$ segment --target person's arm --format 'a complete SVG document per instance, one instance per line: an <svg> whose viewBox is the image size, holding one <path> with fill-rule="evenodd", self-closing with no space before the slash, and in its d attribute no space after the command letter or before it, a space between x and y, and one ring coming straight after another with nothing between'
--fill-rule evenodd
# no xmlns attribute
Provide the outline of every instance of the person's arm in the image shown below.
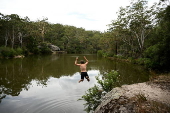
<svg viewBox="0 0 170 113"><path fill-rule="evenodd" d="M84 64L88 64L88 62L89 62L85 56L84 57L85 61L86 59L86 63Z"/></svg>
<svg viewBox="0 0 170 113"><path fill-rule="evenodd" d="M77 63L78 57L76 57L75 64L76 65L80 65L78 64Z"/></svg>

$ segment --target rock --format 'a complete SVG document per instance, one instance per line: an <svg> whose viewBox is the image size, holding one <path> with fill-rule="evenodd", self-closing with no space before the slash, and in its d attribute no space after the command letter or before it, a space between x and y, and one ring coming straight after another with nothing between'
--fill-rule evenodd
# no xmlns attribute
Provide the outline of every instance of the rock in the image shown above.
<svg viewBox="0 0 170 113"><path fill-rule="evenodd" d="M16 55L18 56L14 56L14 58L24 58L26 56L22 55Z"/></svg>
<svg viewBox="0 0 170 113"><path fill-rule="evenodd" d="M52 49L50 50L53 51L60 51L60 48L57 46L51 44L47 44L48 48ZM37 47L41 49L43 47L41 45L37 46Z"/></svg>
<svg viewBox="0 0 170 113"><path fill-rule="evenodd" d="M50 44L47 46L53 51L60 51L60 48L57 46Z"/></svg>
<svg viewBox="0 0 170 113"><path fill-rule="evenodd" d="M169 106L170 106L170 92L169 88L161 88L154 85L156 84L149 84L145 82L144 83L140 83L129 85L124 85L120 87L114 88L103 97L102 98L102 103L98 106L94 112L95 113L140 113L135 111L138 109L140 109L144 110L149 113L153 113L156 111L147 111L152 108L150 102L161 102L159 103L163 105L160 107L160 111L161 110L167 109L164 111L169 111L170 109L169 107L167 108L165 107ZM165 82L168 84L163 84L167 87L170 85L169 82ZM139 100L144 99L146 100L144 101L139 101ZM168 112L162 112L165 113L170 113ZM163 86L162 84L161 86ZM138 103L140 102L140 104Z"/></svg>
<svg viewBox="0 0 170 113"><path fill-rule="evenodd" d="M121 105L119 109L120 113L128 113L127 108Z"/></svg>

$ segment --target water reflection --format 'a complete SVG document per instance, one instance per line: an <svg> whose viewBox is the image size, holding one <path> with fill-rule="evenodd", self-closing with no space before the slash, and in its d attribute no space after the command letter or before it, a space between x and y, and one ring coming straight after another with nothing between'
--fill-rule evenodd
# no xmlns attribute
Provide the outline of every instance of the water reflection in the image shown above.
<svg viewBox="0 0 170 113"><path fill-rule="evenodd" d="M79 72L77 72L71 76L63 76L59 78L49 77L48 82L47 80L47 85L41 85L37 83L39 81L35 80L32 80L29 87L29 90L23 90L21 91L19 96L14 96L16 97L10 96L6 96L9 97L5 99L0 107L1 112L4 113L10 113L8 112L17 113L21 112L28 113L48 113L46 112L53 113L55 112L60 113L86 113L83 111L84 105L83 107L84 102L82 101L77 101L82 95L86 90L93 86L96 82L95 78L96 74L99 74L99 71L95 70L91 70L87 73L89 73L91 78L91 82L83 81L85 82L79 83L78 83L80 76ZM9 109L4 109L4 108L8 108Z"/></svg>
<svg viewBox="0 0 170 113"><path fill-rule="evenodd" d="M72 55L68 54L59 56L58 55L42 56L33 56L27 57L23 59L14 59L0 60L0 102L1 100L0 110L3 113L7 113L11 112L15 113L21 112L30 113L37 112L46 113L47 111L50 113L56 112L63 113L67 112L72 113L83 113L83 101L77 101L77 99L84 95L85 91L91 87L93 87L96 82L95 76L101 75L112 70L119 70L120 76L120 84L130 84L138 82L142 82L148 80L148 73L142 67L125 63L118 62L112 61L107 59L99 58L95 55L85 55L89 61L88 67L87 68L90 79L90 82L87 82L86 79L81 83L77 83L80 79L79 67L74 65L75 57L79 56L80 61L84 55Z"/></svg>

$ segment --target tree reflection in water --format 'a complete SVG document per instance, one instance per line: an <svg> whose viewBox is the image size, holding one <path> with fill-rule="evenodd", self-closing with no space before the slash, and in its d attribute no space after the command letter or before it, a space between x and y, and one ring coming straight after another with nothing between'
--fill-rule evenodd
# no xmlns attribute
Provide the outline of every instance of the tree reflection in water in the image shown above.
<svg viewBox="0 0 170 113"><path fill-rule="evenodd" d="M64 55L58 56L60 55L39 56L32 56L26 57L22 59L1 59L0 62L0 102L4 97L5 99L6 95L16 96L20 95L20 92L24 90L28 91L29 89L32 85L32 81L36 81L36 85L43 86L41 87L46 87L49 79L52 77L55 78L59 78L64 76L68 76L72 77L75 73L79 72L79 68L78 68L74 65L74 61L77 56L78 56L83 59L83 55L74 55L66 54L68 55ZM143 68L139 66L135 66L125 63L117 62L102 58L99 58L95 55L87 55L85 56L89 59L88 70L99 70L101 75L112 70L119 70L121 80L120 83L123 84L130 84L138 82L142 82L148 80L148 73Z"/></svg>

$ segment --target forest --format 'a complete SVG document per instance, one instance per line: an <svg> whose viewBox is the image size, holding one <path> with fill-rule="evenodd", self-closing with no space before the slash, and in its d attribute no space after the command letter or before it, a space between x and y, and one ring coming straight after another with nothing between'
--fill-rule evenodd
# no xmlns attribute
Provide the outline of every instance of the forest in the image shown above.
<svg viewBox="0 0 170 113"><path fill-rule="evenodd" d="M149 6L147 1L143 0L138 0L136 1L132 1L129 6L121 7L117 13L117 19L111 21L106 32L96 31L89 31L82 28L78 28L74 26L67 25L63 25L59 23L55 24L48 22L48 18L43 18L42 20L32 21L27 17L21 17L17 14L13 14L7 15L0 13L0 54L1 58L6 57L12 57L16 55L42 54L51 54L51 51L48 46L50 44L60 47L60 51L64 51L68 53L88 53L97 54L104 57L114 57L123 59L127 59L132 62L140 64L152 69L159 70L169 71L170 55L170 4L169 0L160 0L160 2Z"/></svg>

